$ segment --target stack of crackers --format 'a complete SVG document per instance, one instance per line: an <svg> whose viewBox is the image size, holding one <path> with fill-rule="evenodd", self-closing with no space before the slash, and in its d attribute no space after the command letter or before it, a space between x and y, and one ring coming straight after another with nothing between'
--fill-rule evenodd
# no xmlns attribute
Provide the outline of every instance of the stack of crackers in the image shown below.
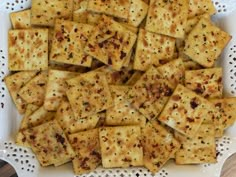
<svg viewBox="0 0 236 177"><path fill-rule="evenodd" d="M24 115L15 141L19 145L29 147L33 150L42 166L52 165L57 166L72 161L75 174L81 174L91 172L101 165L105 168L144 166L153 173L157 173L169 159L175 159L176 164L188 164L217 163L215 139L223 136L224 130L234 123L236 116L236 98L223 98L222 68L215 68L215 62L232 37L214 25L210 19L215 12L214 6L210 0L145 0L44 0L33 0L31 9L10 14L13 28L9 31L8 38L8 68L12 73L5 78L5 82L19 113Z"/></svg>

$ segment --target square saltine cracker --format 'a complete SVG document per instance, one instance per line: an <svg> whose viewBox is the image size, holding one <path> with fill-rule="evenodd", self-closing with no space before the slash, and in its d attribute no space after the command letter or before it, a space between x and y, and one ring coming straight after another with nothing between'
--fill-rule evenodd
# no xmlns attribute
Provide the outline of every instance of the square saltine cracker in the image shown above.
<svg viewBox="0 0 236 177"><path fill-rule="evenodd" d="M97 125L99 120L105 118L105 113L97 113L97 114L86 117L81 118L79 117L75 117L70 104L67 100L63 100L57 110L56 115L55 113L55 118L59 123L66 134L72 134L78 132L87 130L95 128Z"/></svg>
<svg viewBox="0 0 236 177"><path fill-rule="evenodd" d="M155 121L150 121L152 122L148 122L144 128L142 128L142 143L144 154L144 166L152 172L153 174L159 171L164 164L175 154L175 152L179 149L180 145L179 143L170 132L161 125Z"/></svg>
<svg viewBox="0 0 236 177"><path fill-rule="evenodd" d="M145 72L142 76L132 87L127 94L127 99L132 105L135 108L140 112L148 119L155 119L159 115L167 101L169 97L172 93L174 88L173 87L168 80L162 78L162 76L158 70L158 69L152 66Z"/></svg>
<svg viewBox="0 0 236 177"><path fill-rule="evenodd" d="M112 106L113 106L113 101L107 81L106 76L102 73L100 72L93 71L86 73L78 76L74 78L67 80L68 86L69 84L69 88L66 92L68 99L70 103L75 116L81 118L93 115L106 109Z"/></svg>
<svg viewBox="0 0 236 177"><path fill-rule="evenodd" d="M12 25L14 29L24 29L31 28L31 22L30 18L31 14L31 10L29 9L27 10L16 12L14 12L10 13L10 17Z"/></svg>
<svg viewBox="0 0 236 177"><path fill-rule="evenodd" d="M101 149L102 159L102 164L104 168L123 167L138 166L142 166L143 164L143 150L141 144L141 131L139 126L119 126L115 127L103 127L99 129L99 136Z"/></svg>
<svg viewBox="0 0 236 177"><path fill-rule="evenodd" d="M217 162L216 157L216 149L215 138L214 125L212 124L202 124L199 129L195 137L191 138L185 136L178 133L175 133L175 135L176 139L180 141L181 145L180 149L176 152L175 160L177 164L194 164L211 163L215 163Z"/></svg>
<svg viewBox="0 0 236 177"><path fill-rule="evenodd" d="M114 106L106 110L106 119L105 124L108 125L114 126L123 125L138 125L143 126L146 122L146 118L137 110L131 106L132 105L128 102L126 97L127 97L126 93L128 92L131 87L130 86L110 85L111 92L114 102Z"/></svg>
<svg viewBox="0 0 236 177"><path fill-rule="evenodd" d="M95 129L89 130L69 135L69 141L74 149L76 156L73 160L72 162L73 164L73 168L76 175L87 173L92 171L96 169L97 166L101 164L101 153L99 141L99 129L97 128Z"/></svg>
<svg viewBox="0 0 236 177"><path fill-rule="evenodd" d="M175 48L175 39L171 37L165 36L160 34L156 34L152 32L149 32L143 29L140 29L139 32L137 41L137 45L135 53L134 64L134 69L137 70L145 71L152 65L153 65L157 66L167 62L173 57Z"/></svg>
<svg viewBox="0 0 236 177"><path fill-rule="evenodd" d="M44 104L45 109L51 111L56 111L59 106L61 101L65 99L66 99L66 91L68 87L66 83L66 80L77 76L79 75L79 73L59 70L50 69L48 72L48 79L46 87L46 91L45 95Z"/></svg>
<svg viewBox="0 0 236 177"><path fill-rule="evenodd" d="M35 76L37 72L33 71L21 71L23 72L18 72L14 74L8 76L4 78L4 81L8 89L12 99L15 104L17 109L20 114L22 114L25 112L27 103L18 95L18 93L23 86Z"/></svg>
<svg viewBox="0 0 236 177"><path fill-rule="evenodd" d="M85 55L84 48L86 43L93 29L93 26L91 25L79 23L63 20L56 20L54 29L54 33L53 37L52 46L50 54L50 60L62 63L77 65L88 67L90 67L92 62L92 57L86 54Z"/></svg>
<svg viewBox="0 0 236 177"><path fill-rule="evenodd" d="M124 0L126 1L120 0L108 0L110 1L104 0L89 0L88 5L88 10L93 12L100 13L104 13L108 15L124 19L128 19L131 2L131 0Z"/></svg>
<svg viewBox="0 0 236 177"><path fill-rule="evenodd" d="M51 1L43 0L32 0L31 15L31 23L32 25L43 26L54 26L55 19L60 18L67 20L71 20L72 18L73 0L49 0Z"/></svg>
<svg viewBox="0 0 236 177"><path fill-rule="evenodd" d="M108 17L104 15L100 18L98 25L94 28L93 32L89 38L84 50L86 53L92 56L107 65L110 65L113 69L117 70L121 69L126 58L129 55L136 40L136 34L130 31L124 27L120 24L109 17Z"/></svg>
<svg viewBox="0 0 236 177"><path fill-rule="evenodd" d="M46 91L46 86L48 78L48 75L46 71L45 71L38 73L37 76L36 76L28 82L20 89L18 93L21 98L27 103L30 104L34 104L39 106L43 104L44 102L45 95Z"/></svg>
<svg viewBox="0 0 236 177"><path fill-rule="evenodd" d="M75 158L75 153L70 144L66 136L60 126L55 119L46 123L40 125L36 127L28 129L23 132L26 137L27 141L30 145L37 158L42 166L57 165L71 161L74 156Z"/></svg>
<svg viewBox="0 0 236 177"><path fill-rule="evenodd" d="M222 68L208 68L210 69L206 69L187 71L185 73L185 86L191 90L204 97L205 98L220 98L223 96L223 92L222 73Z"/></svg>
<svg viewBox="0 0 236 177"><path fill-rule="evenodd" d="M176 38L183 38L185 34L185 31L184 31L187 20L188 14L189 1L187 0L164 1L162 0L151 0L150 3L149 8L146 25L145 29L152 32L167 35Z"/></svg>
<svg viewBox="0 0 236 177"><path fill-rule="evenodd" d="M232 37L227 33L223 31L222 30L211 23L210 19L204 18L202 18L193 29L189 34L185 40L184 54L188 56L194 61L205 67L209 68L214 66L216 60L221 53Z"/></svg>
<svg viewBox="0 0 236 177"><path fill-rule="evenodd" d="M48 29L20 29L18 30L10 30L8 33L8 69L11 71L34 70L47 70L48 66Z"/></svg>
<svg viewBox="0 0 236 177"><path fill-rule="evenodd" d="M166 105L158 119L158 120L167 125L186 136L190 137L194 137L203 121L205 119L209 117L207 106L212 104L209 101L198 95L194 92L179 84L172 95L169 99Z"/></svg>

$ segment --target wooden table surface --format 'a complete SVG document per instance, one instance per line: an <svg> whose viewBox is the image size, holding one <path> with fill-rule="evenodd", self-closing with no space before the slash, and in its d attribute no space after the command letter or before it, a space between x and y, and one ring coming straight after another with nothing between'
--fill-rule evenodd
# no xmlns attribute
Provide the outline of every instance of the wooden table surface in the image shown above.
<svg viewBox="0 0 236 177"><path fill-rule="evenodd" d="M224 165L222 170L221 175L220 177L236 177L236 154L234 155L227 159L227 160ZM15 171L11 166L12 165L10 165L5 162L0 160L0 177L18 177Z"/></svg>

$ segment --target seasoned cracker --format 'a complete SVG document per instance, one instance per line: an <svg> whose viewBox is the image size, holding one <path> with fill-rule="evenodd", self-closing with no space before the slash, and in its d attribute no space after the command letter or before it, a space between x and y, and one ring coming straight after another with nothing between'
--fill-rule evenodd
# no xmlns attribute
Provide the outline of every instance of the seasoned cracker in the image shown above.
<svg viewBox="0 0 236 177"><path fill-rule="evenodd" d="M11 71L33 70L46 70L48 67L48 29L21 29L19 30L10 30L8 33L8 55L9 59L8 68Z"/></svg>
<svg viewBox="0 0 236 177"><path fill-rule="evenodd" d="M73 21L80 23L86 23L92 25L97 25L97 24L100 19L102 15L102 14L97 13L89 11L88 8L88 1L90 0L74 0L73 11Z"/></svg>
<svg viewBox="0 0 236 177"><path fill-rule="evenodd" d="M217 138L221 138L223 136L224 130L224 118L222 114L219 109L210 102L205 106L205 110L207 110L207 112L208 116L204 117L202 124L213 124L214 128L215 136Z"/></svg>
<svg viewBox="0 0 236 177"><path fill-rule="evenodd" d="M46 110L42 105L41 107L40 107L34 111L28 116L23 119L22 122L22 126L25 128L23 129L34 127L49 121L53 119L54 119L55 115L55 112L50 112Z"/></svg>
<svg viewBox="0 0 236 177"><path fill-rule="evenodd" d="M37 158L42 166L46 166L54 164L59 164L62 162L66 163L67 162L71 160L75 155L75 153L67 139L63 131L55 119L51 121L33 128L28 129L23 132L34 153L35 153Z"/></svg>
<svg viewBox="0 0 236 177"><path fill-rule="evenodd" d="M159 34L154 34L156 33L149 32L143 29L140 29L138 35L136 51L134 61L134 69L137 70L145 71L153 64L156 66L160 65L167 62L173 57L175 46L175 39L170 37Z"/></svg>
<svg viewBox="0 0 236 177"><path fill-rule="evenodd" d="M91 66L92 58L92 57L84 53L84 49L85 45L88 40L88 38L92 32L93 26L86 24L78 23L70 21L60 20L56 20L55 24L54 33L51 52L50 53L50 60L58 62L76 65L79 65L89 67Z"/></svg>
<svg viewBox="0 0 236 177"><path fill-rule="evenodd" d="M236 117L236 111L235 113L236 107L236 98L232 97L232 98L213 99L209 99L220 112L222 116L222 123L223 129L225 129L233 125L235 121Z"/></svg>
<svg viewBox="0 0 236 177"><path fill-rule="evenodd" d="M114 126L123 125L138 125L143 126L146 122L146 118L140 113L136 109L132 108L132 107L128 101L125 100L127 100L126 96L127 97L126 93L128 92L131 87L127 86L121 86L111 85L110 87L112 96L114 101L114 106L106 110L106 119L105 124L108 125L116 125Z"/></svg>
<svg viewBox="0 0 236 177"><path fill-rule="evenodd" d="M158 119L158 120L167 125L186 136L190 137L194 137L203 121L205 117L205 119L209 117L207 108L210 103L205 99L183 86L183 85L179 84L172 95L169 99L164 109Z"/></svg>
<svg viewBox="0 0 236 177"><path fill-rule="evenodd" d="M223 92L222 73L222 68L209 68L211 69L206 69L187 71L185 73L185 86L191 90L202 96L206 98L220 98L223 96Z"/></svg>
<svg viewBox="0 0 236 177"><path fill-rule="evenodd" d="M184 31L186 23L187 22L189 1L187 0L164 1L162 0L151 0L150 3L149 8L146 25L145 29L152 32L170 36L176 38L183 38L185 34L185 31Z"/></svg>
<svg viewBox="0 0 236 177"><path fill-rule="evenodd" d="M148 119L155 119L159 114L162 110L164 106L167 101L169 96L171 96L173 89L172 85L168 82L168 80L162 78L162 76L159 72L156 67L150 67L142 76L132 87L129 91L128 94L128 100L133 106L135 108L140 112Z"/></svg>
<svg viewBox="0 0 236 177"><path fill-rule="evenodd" d="M54 26L55 19L59 19L58 18L67 20L71 20L72 18L73 0L50 0L50 2L46 0L32 0L31 15L31 21L32 25L43 26Z"/></svg>
<svg viewBox="0 0 236 177"><path fill-rule="evenodd" d="M10 17L12 25L14 29L24 29L31 28L31 23L30 18L31 14L31 10L23 10L25 11L14 12L10 13Z"/></svg>
<svg viewBox="0 0 236 177"><path fill-rule="evenodd" d="M76 77L69 80L67 80L67 82L70 87L67 91L66 93L70 103L75 116L81 118L93 115L106 109L112 106L113 105L113 101L111 95L108 85L106 77L103 73L94 71L89 72Z"/></svg>
<svg viewBox="0 0 236 177"><path fill-rule="evenodd" d="M148 3L147 5L144 1L140 0L131 0L131 2L129 12L127 23L133 26L138 27L146 16L148 9Z"/></svg>
<svg viewBox="0 0 236 177"><path fill-rule="evenodd" d="M104 127L99 129L99 136L101 149L102 159L102 164L104 168L120 167L141 166L143 165L143 150L141 144L141 131L139 126L119 126L117 127Z"/></svg>
<svg viewBox="0 0 236 177"><path fill-rule="evenodd" d="M175 159L177 164L194 164L211 163L215 163L217 162L216 157L216 149L215 138L214 125L212 124L202 124L199 129L195 137L192 138L186 137L178 133L175 134L175 136L181 143L181 148L176 152L176 156Z"/></svg>
<svg viewBox="0 0 236 177"><path fill-rule="evenodd" d="M87 9L88 5L88 1L90 0L73 0L73 21L80 23L87 23L88 15L90 13Z"/></svg>
<svg viewBox="0 0 236 177"><path fill-rule="evenodd" d="M40 117L40 116L34 116L37 114L38 115L39 115L37 110L40 108L40 107L36 105L30 104L28 104L26 108L26 111L23 118L22 118L20 126L20 130L22 130L26 129L35 125L36 124L30 124L29 122L32 120L36 120L38 119L39 121ZM32 119L31 117L29 120L29 118L34 112L35 114L33 117ZM41 108L41 109L45 110L42 107ZM34 117L36 117L38 118L34 118Z"/></svg>
<svg viewBox="0 0 236 177"><path fill-rule="evenodd" d="M167 80L175 87L179 84L183 84L184 82L185 67L182 58L180 58L169 62L157 68L158 70L161 74L163 78Z"/></svg>
<svg viewBox="0 0 236 177"><path fill-rule="evenodd" d="M103 66L99 68L95 71L98 71L104 73L107 79L108 84L111 85L121 85L126 83L132 75L133 73L134 72L128 69L124 68L119 71L117 71L108 66Z"/></svg>
<svg viewBox="0 0 236 177"><path fill-rule="evenodd" d="M148 169L153 173L154 173L158 172L163 165L172 157L179 148L180 146L179 142L174 138L172 134L168 132L165 128L155 121L151 121L153 122L148 122L144 128L142 130L142 143L144 154L144 166Z"/></svg>
<svg viewBox="0 0 236 177"><path fill-rule="evenodd" d="M72 134L81 131L83 131L95 128L99 120L104 118L105 117L105 113L98 113L94 115L82 118L78 117L75 117L70 105L70 104L67 100L63 100L57 110L55 117L55 118L59 123L66 134Z"/></svg>
<svg viewBox="0 0 236 177"><path fill-rule="evenodd" d="M45 109L51 111L56 111L62 100L66 99L66 91L68 88L65 80L78 76L79 74L80 73L72 72L57 70L52 70L52 69L48 71L48 81L47 83L45 96L44 105Z"/></svg>
<svg viewBox="0 0 236 177"><path fill-rule="evenodd" d="M40 107L37 106L32 104L28 104L26 108L26 110L24 115L21 121L21 123L18 131L15 138L15 143L18 145L26 147L30 147L30 146L27 142L25 137L23 133L24 130L28 128L28 125L27 120L30 115Z"/></svg>
<svg viewBox="0 0 236 177"><path fill-rule="evenodd" d="M100 13L105 13L105 14L120 18L124 19L128 19L130 6L131 4L131 0L108 0L89 0L88 5L88 10L93 12Z"/></svg>
<svg viewBox="0 0 236 177"><path fill-rule="evenodd" d="M203 18L202 18L190 33L185 41L185 44L184 53L192 59L201 65L208 68L213 66L216 60L221 53L224 48L230 40L231 36L217 27L212 24L209 19Z"/></svg>
<svg viewBox="0 0 236 177"><path fill-rule="evenodd" d="M185 27L185 32L186 36L188 35L197 24L201 19L201 18L205 18L210 20L210 15L208 14L202 14L204 15L199 15L191 18L187 20L187 23Z"/></svg>
<svg viewBox="0 0 236 177"><path fill-rule="evenodd" d="M10 94L13 101L14 102L19 113L22 114L25 112L27 103L18 95L19 90L29 81L35 76L37 72L33 71L23 71L21 72L20 72L7 76L4 80Z"/></svg>
<svg viewBox="0 0 236 177"><path fill-rule="evenodd" d="M188 18L192 18L192 17L204 14L212 15L216 13L216 10L214 5L212 1L213 0L202 0L198 1L194 0L189 0L189 7L188 14Z"/></svg>
<svg viewBox="0 0 236 177"><path fill-rule="evenodd" d="M69 141L74 149L76 154L76 156L73 160L73 168L76 175L77 175L90 172L96 169L97 166L101 164L101 155L99 141L99 130L97 129L87 130L89 131L80 132L75 134L69 135Z"/></svg>
<svg viewBox="0 0 236 177"><path fill-rule="evenodd" d="M108 17L103 15L100 20L98 25L95 27L93 32L89 38L85 48L84 51L88 54L99 60L104 63L104 64L109 65L114 69L116 70L120 70L123 65L125 59L131 51L132 48L136 40L136 34L133 33L121 25L117 22Z"/></svg>
<svg viewBox="0 0 236 177"><path fill-rule="evenodd" d="M46 91L46 87L48 76L47 72L45 71L40 73L27 83L20 89L18 93L21 98L29 104L34 104L39 106L43 104L45 96Z"/></svg>

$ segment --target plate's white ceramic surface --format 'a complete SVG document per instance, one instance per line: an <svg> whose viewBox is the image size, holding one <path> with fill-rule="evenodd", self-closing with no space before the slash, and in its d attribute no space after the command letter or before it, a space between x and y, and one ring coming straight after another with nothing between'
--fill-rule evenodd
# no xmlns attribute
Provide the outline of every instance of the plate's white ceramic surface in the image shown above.
<svg viewBox="0 0 236 177"><path fill-rule="evenodd" d="M18 173L19 177L72 177L74 176L71 163L58 167L41 168L38 163L33 153L28 149L16 146L14 143L13 138L19 125L21 118L18 114L13 104L3 81L4 76L8 75L7 64L7 36L8 30L11 26L9 18L9 13L13 11L18 11L24 9L29 8L31 3L30 0L1 0L0 3L0 159L4 159L13 165ZM233 38L221 56L218 63L224 70L224 92L226 96L236 96L236 21L235 23L236 15L236 0L213 0L218 12L212 19L223 29L231 34ZM236 152L236 125L226 131L225 136L217 141L218 160L218 164L209 164L190 166L177 166L171 161L167 164L164 167L156 176L161 177L219 177L222 166L225 160L232 154ZM99 169L94 172L87 175L83 175L81 176L98 177L105 176L110 177L127 176L131 177L132 176L153 176L145 168L130 168L128 169Z"/></svg>

